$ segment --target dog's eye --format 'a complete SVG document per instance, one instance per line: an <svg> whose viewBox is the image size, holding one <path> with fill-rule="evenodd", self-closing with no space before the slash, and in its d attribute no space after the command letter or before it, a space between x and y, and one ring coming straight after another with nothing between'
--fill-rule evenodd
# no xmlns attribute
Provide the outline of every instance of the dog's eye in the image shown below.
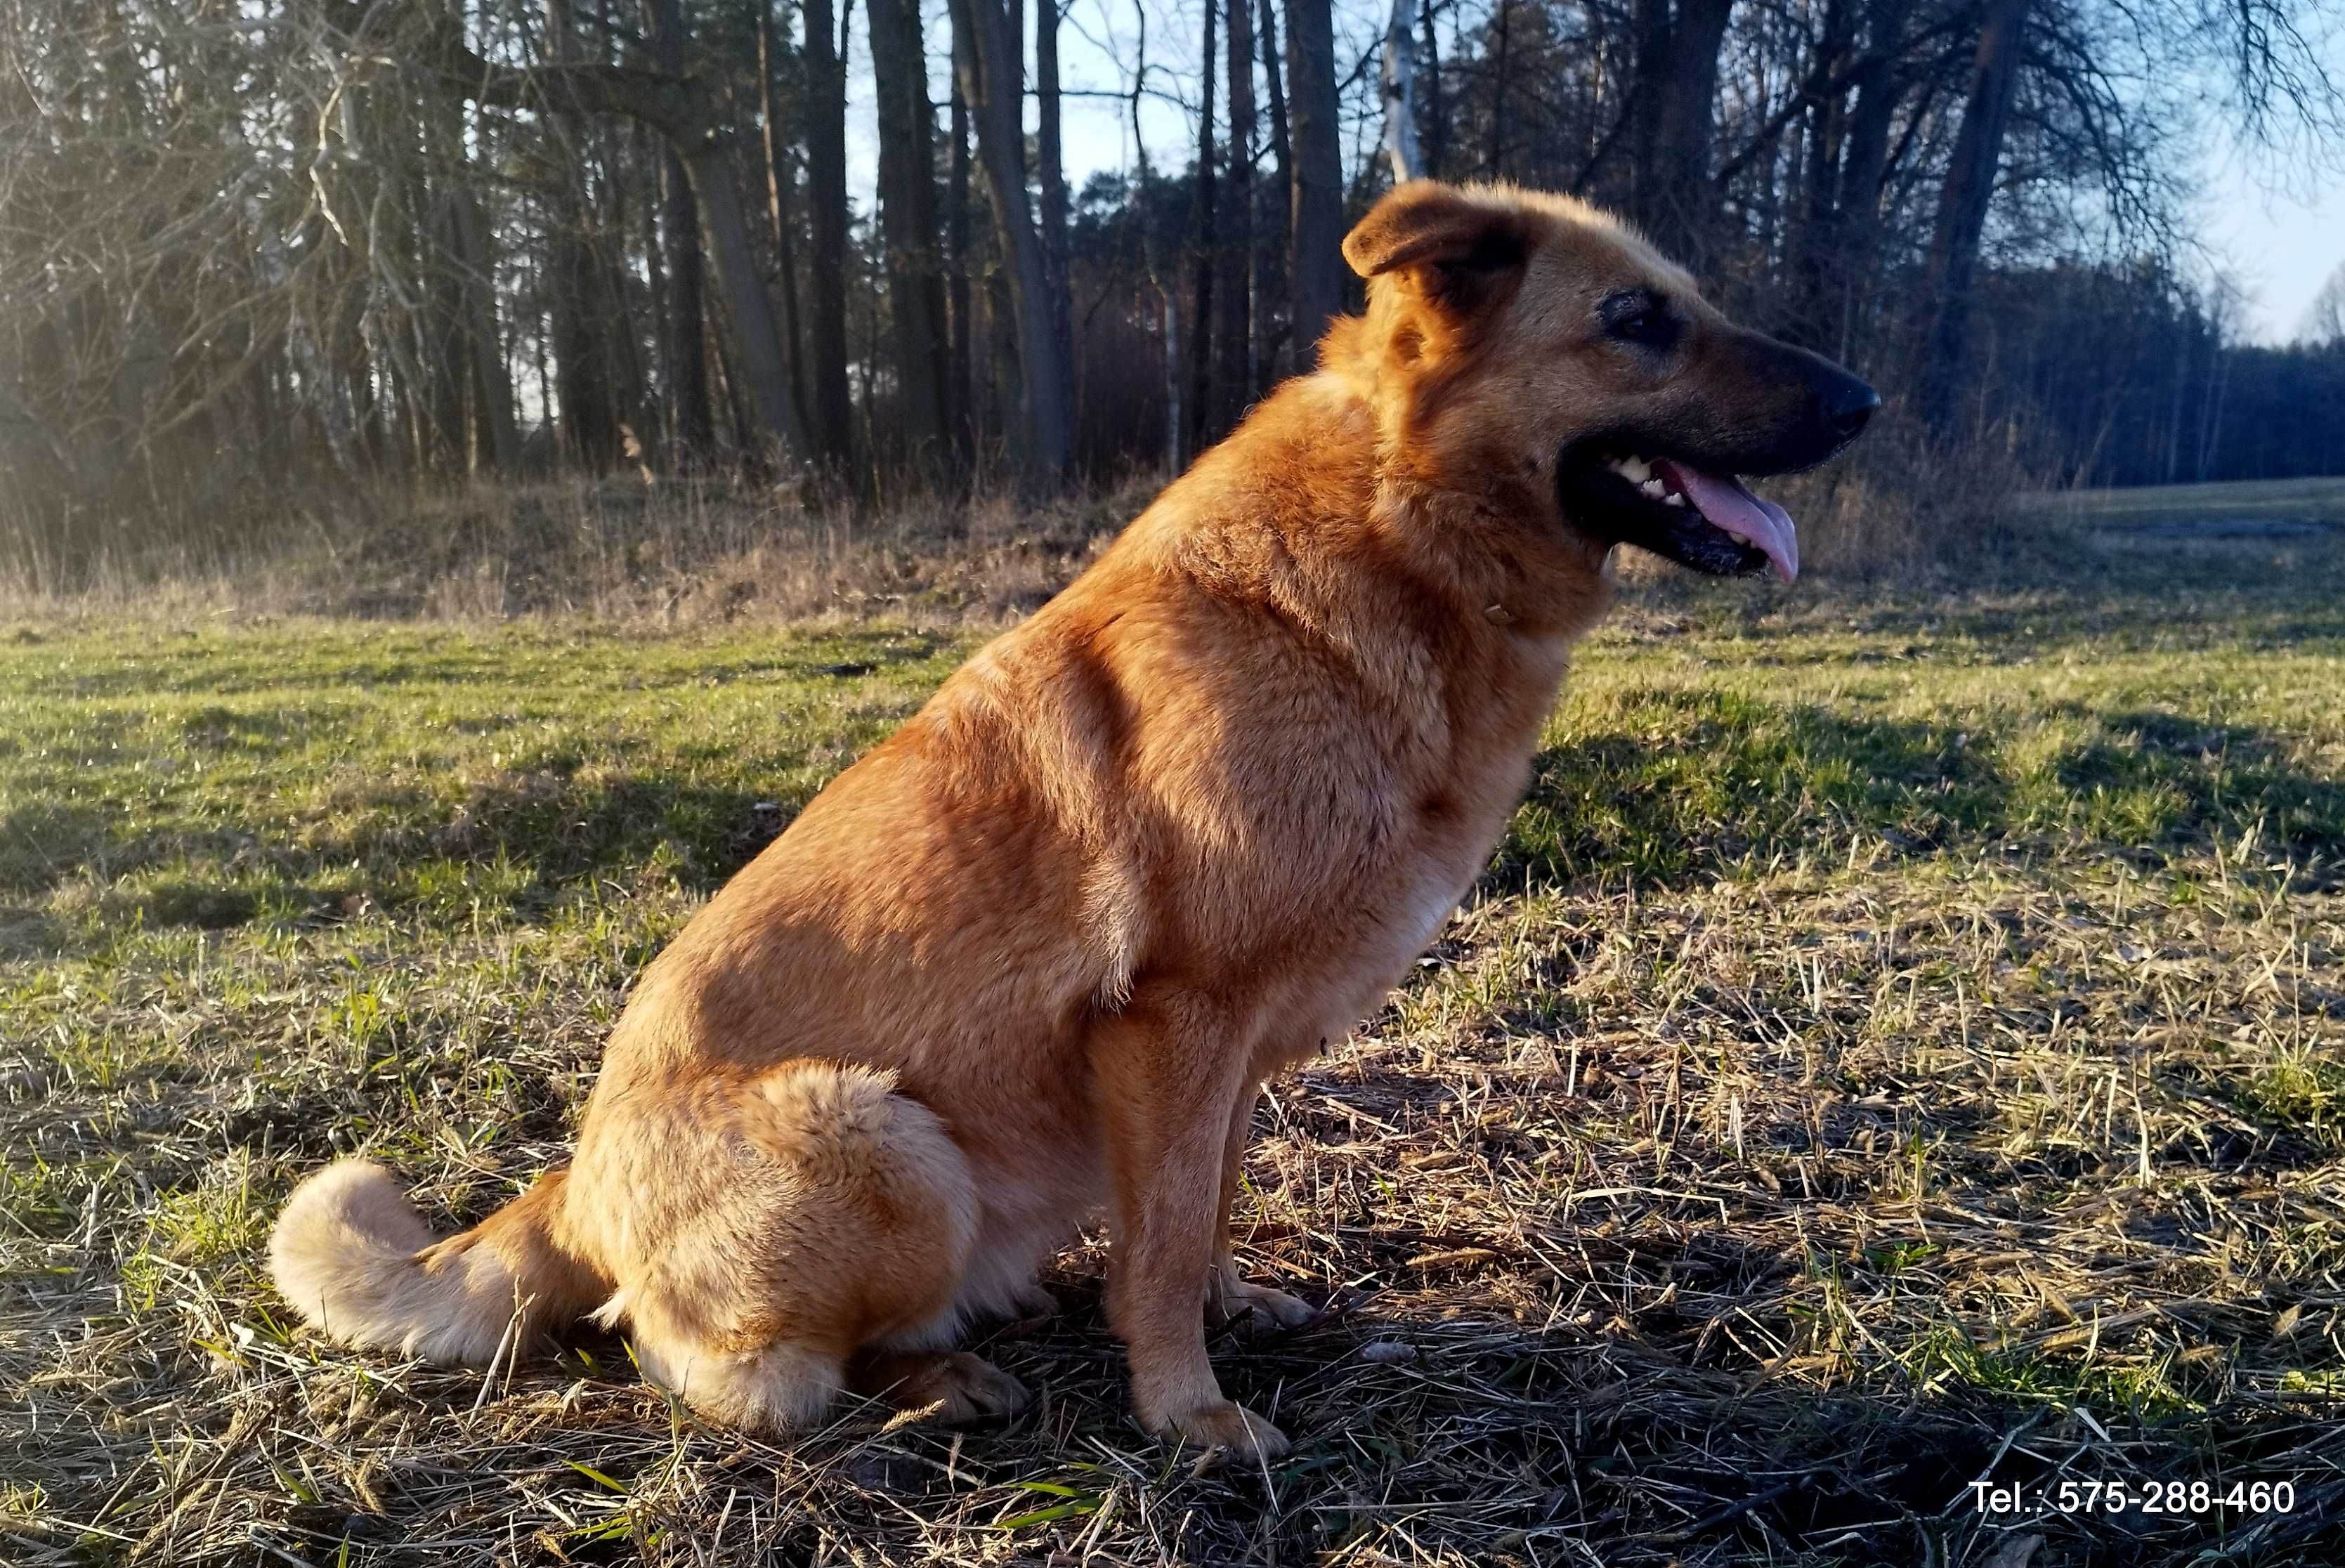
<svg viewBox="0 0 2345 1568"><path fill-rule="evenodd" d="M1665 350L1674 343L1680 330L1677 320L1661 299L1649 290L1637 290L1621 291L1607 298L1598 311L1607 334L1616 340L1652 349Z"/></svg>

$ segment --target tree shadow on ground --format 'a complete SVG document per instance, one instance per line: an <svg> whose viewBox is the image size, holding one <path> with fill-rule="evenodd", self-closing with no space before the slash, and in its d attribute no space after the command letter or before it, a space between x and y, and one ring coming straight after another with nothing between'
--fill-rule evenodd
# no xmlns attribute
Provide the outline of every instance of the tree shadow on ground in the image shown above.
<svg viewBox="0 0 2345 1568"><path fill-rule="evenodd" d="M1868 718L1812 704L1782 704L1732 690L1658 687L1627 692L1599 728L1537 754L1528 791L1483 882L1490 892L1621 875L1656 884L1843 854L1853 838L1899 857L2057 831L2105 841L2115 849L2158 851L2215 833L2269 832L2292 850L2325 850L2345 841L2345 781L2296 766L2283 738L2214 718L2157 709L2095 710L2079 704L2052 704L2023 728L1978 716L1945 720Z"/></svg>
<svg viewBox="0 0 2345 1568"><path fill-rule="evenodd" d="M0 892L13 891L33 907L15 911L25 940L40 949L142 927L221 931L256 924L321 926L382 912L465 921L481 907L533 920L592 884L673 885L692 895L712 893L784 830L801 801L623 772L566 777L543 771L477 780L453 809L420 804L413 786L394 782L355 786L342 792L330 827L245 831L200 823L117 839L101 814L49 809L24 827L40 844L8 851ZM96 923L78 934L56 915L88 915ZM83 885L58 908L59 890Z"/></svg>

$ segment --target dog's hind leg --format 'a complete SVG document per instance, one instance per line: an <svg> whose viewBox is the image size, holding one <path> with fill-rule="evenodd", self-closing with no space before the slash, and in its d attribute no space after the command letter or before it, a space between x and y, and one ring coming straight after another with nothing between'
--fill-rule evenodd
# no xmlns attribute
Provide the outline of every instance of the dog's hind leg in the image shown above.
<svg viewBox="0 0 2345 1568"><path fill-rule="evenodd" d="M953 1350L898 1351L878 1350L859 1355L850 1366L849 1386L857 1392L882 1399L906 1410L933 1410L936 1419L951 1423L1013 1416L1030 1403L1030 1395L1019 1380L972 1352Z"/></svg>
<svg viewBox="0 0 2345 1568"><path fill-rule="evenodd" d="M951 1423L1014 1416L1030 1403L1030 1394L1016 1379L974 1353L952 1349L969 1314L969 1289L975 1267L964 1269L961 1298L937 1317L896 1331L863 1348L849 1362L848 1388L858 1395L879 1399L906 1410L932 1411L934 1419Z"/></svg>
<svg viewBox="0 0 2345 1568"><path fill-rule="evenodd" d="M772 1432L812 1424L848 1380L857 1349L919 1330L949 1343L954 1304L977 1233L979 1210L968 1162L935 1115L893 1088L892 1077L858 1067L798 1060L729 1091L729 1101L648 1155L671 1169L689 1153L677 1145L699 1127L721 1127L716 1145L700 1153L706 1182L691 1208L645 1251L644 1268L626 1280L601 1316L625 1319L643 1371L711 1421ZM899 1366L895 1380L936 1403L944 1372L916 1380ZM998 1387L967 1377L984 1387L964 1400L979 1414L1003 1401Z"/></svg>

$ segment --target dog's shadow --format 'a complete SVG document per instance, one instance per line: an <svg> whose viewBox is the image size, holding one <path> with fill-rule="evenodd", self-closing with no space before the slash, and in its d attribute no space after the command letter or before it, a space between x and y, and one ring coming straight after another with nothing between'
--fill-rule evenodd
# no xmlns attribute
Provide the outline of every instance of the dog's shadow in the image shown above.
<svg viewBox="0 0 2345 1568"><path fill-rule="evenodd" d="M2289 1440L2185 1417L2148 1420L1954 1382L1863 1389L1819 1373L1783 1346L1782 1285L1813 1259L1716 1228L1688 1228L1674 1242L1586 1233L1572 1249L1578 1277L1558 1276L1552 1254L1455 1246L1426 1268L1426 1235L1397 1227L1369 1237L1338 1235L1349 1277L1317 1320L1294 1330L1214 1336L1214 1364L1229 1396L1278 1420L1296 1446L1269 1466L1153 1443L1133 1423L1092 1252L1049 1277L1061 1314L980 1334L973 1346L1028 1382L1038 1397L1032 1410L1006 1427L956 1433L917 1424L851 1441L817 1475L841 1529L868 1507L986 1521L1019 1540L1018 1563L1079 1562L1089 1525L1103 1521L1129 1545L1134 1511L1149 1519L1159 1561L1170 1563L1495 1562L1741 1561L1749 1554L1860 1562L1985 1562L2016 1524L2043 1532L2064 1563L2106 1566L2186 1560L2223 1529L2208 1516L2019 1517L1984 1507L1974 1481L2017 1488L2030 1510L2060 1479L2100 1474L2112 1451L2129 1453L2136 1482L2218 1451L2232 1465L2286 1451ZM2275 1541L2309 1539L2299 1521L2279 1524ZM1583 1308L1566 1316L1555 1302L1576 1292Z"/></svg>

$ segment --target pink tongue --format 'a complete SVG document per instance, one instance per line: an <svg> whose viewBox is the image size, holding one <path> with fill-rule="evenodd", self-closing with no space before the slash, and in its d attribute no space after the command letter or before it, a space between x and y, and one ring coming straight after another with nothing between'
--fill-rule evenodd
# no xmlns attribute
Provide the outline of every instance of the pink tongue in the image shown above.
<svg viewBox="0 0 2345 1568"><path fill-rule="evenodd" d="M1763 551L1786 583L1795 580L1798 569L1797 540L1793 522L1782 507L1754 494L1737 479L1718 477L1684 464L1665 461L1664 464L1678 485L1711 524Z"/></svg>

